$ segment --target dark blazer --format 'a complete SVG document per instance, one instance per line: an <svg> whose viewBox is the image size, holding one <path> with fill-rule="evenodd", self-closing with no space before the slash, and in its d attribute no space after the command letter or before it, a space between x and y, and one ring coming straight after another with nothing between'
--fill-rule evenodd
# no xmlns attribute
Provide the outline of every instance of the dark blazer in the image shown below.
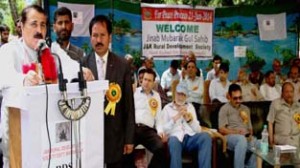
<svg viewBox="0 0 300 168"><path fill-rule="evenodd" d="M133 95L132 87L131 82L131 75L130 66L124 58L119 57L113 53L109 52L107 63L106 75L105 79L109 81L109 84L113 82L118 84L121 88L122 92L122 96L116 107L115 116L108 114L107 116L104 112L105 117L104 118L104 136L105 134L104 141L104 159L105 163L112 163L121 162L123 154L123 149L125 144L134 144L134 137L135 117ZM83 58L83 65L91 70L96 80L98 80L97 66L96 65L95 54L94 52ZM107 99L106 97L104 105L104 110L108 103Z"/></svg>
<svg viewBox="0 0 300 168"><path fill-rule="evenodd" d="M83 49L80 48L70 43L69 48L66 52L67 52L67 53L71 58L72 59L77 61L81 59L81 58L85 56L85 54L83 50Z"/></svg>

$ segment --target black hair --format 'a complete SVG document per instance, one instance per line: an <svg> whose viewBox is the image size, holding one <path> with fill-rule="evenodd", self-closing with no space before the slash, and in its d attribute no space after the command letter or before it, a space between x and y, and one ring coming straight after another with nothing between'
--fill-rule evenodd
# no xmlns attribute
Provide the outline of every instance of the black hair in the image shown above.
<svg viewBox="0 0 300 168"><path fill-rule="evenodd" d="M31 5L26 7L22 10L21 15L21 22L24 24L27 20L27 13L32 9L36 10L38 13L42 13L43 14L47 17L47 15L44 9L41 7L37 5Z"/></svg>
<svg viewBox="0 0 300 168"><path fill-rule="evenodd" d="M146 68L142 68L138 71L138 75L143 74L146 72Z"/></svg>
<svg viewBox="0 0 300 168"><path fill-rule="evenodd" d="M212 61L215 62L213 61L220 60L221 63L222 61L222 57L218 56L220 55L215 55Z"/></svg>
<svg viewBox="0 0 300 168"><path fill-rule="evenodd" d="M65 7L61 7L57 9L54 14L54 22L56 22L58 16L63 16L67 15L69 18L71 22L72 20L72 14L71 10Z"/></svg>
<svg viewBox="0 0 300 168"><path fill-rule="evenodd" d="M107 30L109 34L109 36L112 32L112 23L107 16L103 15L98 15L94 17L90 22L89 27L89 31L90 35L92 34L92 30L93 26L97 23L105 23L106 25Z"/></svg>
<svg viewBox="0 0 300 168"><path fill-rule="evenodd" d="M228 92L231 97L232 93L233 92L238 91L242 92L242 90L240 86L240 85L234 83L230 85L228 91Z"/></svg>
<svg viewBox="0 0 300 168"><path fill-rule="evenodd" d="M267 78L272 74L274 74L274 71L270 70L266 72L264 77Z"/></svg>
<svg viewBox="0 0 300 168"><path fill-rule="evenodd" d="M178 69L179 65L178 60L172 60L170 64L170 68L171 67L175 69Z"/></svg>
<svg viewBox="0 0 300 168"><path fill-rule="evenodd" d="M229 70L229 65L226 63L221 63L219 70L223 70L226 74Z"/></svg>
<svg viewBox="0 0 300 168"><path fill-rule="evenodd" d="M0 25L0 33L1 33L5 31L10 31L10 29L7 25L3 24L4 25Z"/></svg>
<svg viewBox="0 0 300 168"><path fill-rule="evenodd" d="M149 68L146 68L148 69L145 69L144 74L146 73L151 74L153 75L153 79L155 82L156 74L153 69ZM142 71L142 70L141 69L141 71Z"/></svg>

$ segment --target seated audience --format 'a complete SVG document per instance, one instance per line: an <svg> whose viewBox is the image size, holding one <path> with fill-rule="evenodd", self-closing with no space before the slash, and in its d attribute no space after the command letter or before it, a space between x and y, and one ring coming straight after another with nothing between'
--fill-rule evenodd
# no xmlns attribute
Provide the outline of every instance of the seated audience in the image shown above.
<svg viewBox="0 0 300 168"><path fill-rule="evenodd" d="M142 66L138 69L138 74L140 70L143 69L153 69L156 74L155 84L156 82L156 84L160 84L160 77L155 68L154 69L154 64L153 57L154 56L150 55L146 57L142 57L144 58Z"/></svg>
<svg viewBox="0 0 300 168"><path fill-rule="evenodd" d="M263 82L264 76L264 75L261 71L261 67L257 64L256 63L252 63L250 66L251 73L249 75L249 81L253 84L254 84L259 88Z"/></svg>
<svg viewBox="0 0 300 168"><path fill-rule="evenodd" d="M206 80L212 80L218 78L219 70L220 65L222 61L222 58L218 55L214 56L214 57L212 61L213 67L207 74Z"/></svg>
<svg viewBox="0 0 300 168"><path fill-rule="evenodd" d="M197 60L195 55L194 52L190 51L188 57L188 61L194 61L196 65L196 62ZM201 77L203 80L203 73L201 69L197 67L196 68L197 72L196 70L196 76Z"/></svg>
<svg viewBox="0 0 300 168"><path fill-rule="evenodd" d="M197 117L199 119L198 113L200 106L201 103L203 103L203 89L204 83L202 78L197 76L196 77L197 68L196 70L196 65L194 61L190 61L186 64L187 78L184 80L183 80L186 84L188 92L187 97L187 102L192 103L196 111Z"/></svg>
<svg viewBox="0 0 300 168"><path fill-rule="evenodd" d="M294 100L294 90L293 85L289 82L285 82L282 87L282 91L281 98L277 98L277 99L272 101L269 112L267 117L269 133L269 138L270 146L273 146L274 144L283 145L290 145L294 146L299 147L300 139L300 128L299 130L300 124L300 104Z"/></svg>
<svg viewBox="0 0 300 168"><path fill-rule="evenodd" d="M155 168L160 167L164 168L167 167L167 161L166 157L164 150L164 145L162 139L163 137L161 125L161 119L159 115L161 110L161 100L159 94L153 90L154 85L154 81L156 76L155 72L151 69L146 69L144 73L143 79L141 87L137 88L134 94L135 114L135 120L136 124L135 129L135 140L134 142L135 146L141 144L147 148L147 149L153 153L153 156L149 165L149 167ZM159 131L160 135L157 133Z"/></svg>
<svg viewBox="0 0 300 168"><path fill-rule="evenodd" d="M185 66L187 63L189 59L188 55L184 55L180 63L181 77L181 79L185 79L186 75L186 71Z"/></svg>
<svg viewBox="0 0 300 168"><path fill-rule="evenodd" d="M167 94L168 96L172 96L171 87L173 82L177 80L178 81L179 81L181 77L181 73L179 69L178 71L179 64L177 60L172 60L170 64L170 66L167 70L163 72L161 79L161 85L163 89Z"/></svg>
<svg viewBox="0 0 300 168"><path fill-rule="evenodd" d="M263 98L260 92L256 86L256 85L253 84L249 82L247 75L247 74L244 69L240 69L238 73L238 77L237 84L240 85L240 86L242 90L242 94L243 100L244 102L251 101L258 101L263 100Z"/></svg>
<svg viewBox="0 0 300 168"><path fill-rule="evenodd" d="M232 151L234 151L234 168L245 168L245 158L247 150L249 150L250 145L247 144L251 141L253 132L252 127L250 115L250 109L241 103L242 101L242 91L240 86L236 84L231 84L229 88L228 93L229 102L223 105L220 110L219 115L219 132L227 137L227 148ZM253 153L248 161L247 166L255 168L256 164L256 159Z"/></svg>
<svg viewBox="0 0 300 168"><path fill-rule="evenodd" d="M218 77L219 75L219 77L212 80L209 87L209 94L210 98L213 103L216 102L227 102L226 94L228 90L230 83L230 81L226 78L228 78L229 66L228 64L224 63L223 62L220 66L219 71Z"/></svg>
<svg viewBox="0 0 300 168"><path fill-rule="evenodd" d="M265 83L260 86L260 91L265 100L270 101L274 100L280 97L281 93L281 89L280 85L275 83L275 75L273 71L268 71L265 75Z"/></svg>
<svg viewBox="0 0 300 168"><path fill-rule="evenodd" d="M287 78L286 82L289 82L293 84L294 90L294 97L295 101L299 101L300 99L300 81L298 75L299 77L299 70L298 66L294 65L290 68L288 75L288 80Z"/></svg>
<svg viewBox="0 0 300 168"><path fill-rule="evenodd" d="M184 83L180 82L176 88L175 101L170 103L165 106L161 114L163 121L163 129L168 137L168 144L170 153L171 161L171 168L182 168L182 152L185 151L191 152L193 151L197 152L198 167L205 168L211 168L211 138L208 133L201 132L201 128L197 119L196 116L195 110L192 104L186 102L187 98L187 89Z"/></svg>
<svg viewBox="0 0 300 168"><path fill-rule="evenodd" d="M286 77L285 76L281 71L281 65L282 67L280 60L279 60L275 58L273 61L272 65L273 71L275 75L275 82L276 84L280 84L280 85L284 82Z"/></svg>

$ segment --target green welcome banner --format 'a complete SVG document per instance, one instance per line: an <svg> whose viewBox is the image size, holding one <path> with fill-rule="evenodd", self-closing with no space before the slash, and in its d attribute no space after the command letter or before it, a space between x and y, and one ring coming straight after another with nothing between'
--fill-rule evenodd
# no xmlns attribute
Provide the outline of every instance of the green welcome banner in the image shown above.
<svg viewBox="0 0 300 168"><path fill-rule="evenodd" d="M207 8L203 7L199 8L193 8L189 6L179 5L181 6L150 4L141 4L142 29L143 27L142 36L142 51L144 56L151 55L157 58L170 58L179 57L183 55L187 55L191 51L195 53L196 56L201 57L212 57L212 38L213 32L214 10L213 8Z"/></svg>

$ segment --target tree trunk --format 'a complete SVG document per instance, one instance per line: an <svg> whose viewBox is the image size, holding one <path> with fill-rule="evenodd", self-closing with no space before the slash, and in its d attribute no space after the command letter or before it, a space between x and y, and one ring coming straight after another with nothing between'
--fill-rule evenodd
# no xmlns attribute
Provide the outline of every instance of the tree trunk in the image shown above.
<svg viewBox="0 0 300 168"><path fill-rule="evenodd" d="M16 5L16 0L8 0L9 5L11 13L14 23L15 23L19 16L18 17L18 13Z"/></svg>

